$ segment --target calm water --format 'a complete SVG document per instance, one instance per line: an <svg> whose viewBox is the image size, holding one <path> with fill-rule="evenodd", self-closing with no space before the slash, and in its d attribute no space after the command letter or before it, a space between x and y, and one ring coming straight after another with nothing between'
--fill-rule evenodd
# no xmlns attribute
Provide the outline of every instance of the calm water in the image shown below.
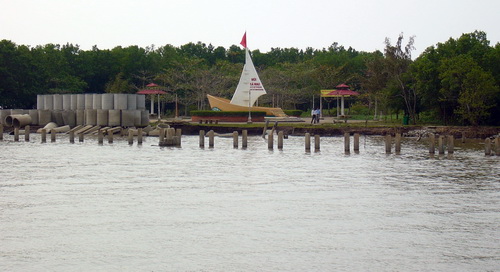
<svg viewBox="0 0 500 272"><path fill-rule="evenodd" d="M269 151L261 137L251 137L246 150L232 148L232 138L216 138L215 149L199 149L197 136L183 137L183 148L161 148L157 146L157 138L148 138L142 146L130 146L123 139L99 146L94 138L82 143L69 144L66 137L55 143L40 144L38 136L34 135L30 143L14 142L6 135L7 140L0 142L0 270L5 271L496 271L500 270L500 156L485 157L480 143L462 148L458 142L454 156L428 157L426 144L410 139L404 141L402 155L385 155L382 137L361 138L361 153L348 155L343 154L343 137L322 138L321 152L304 153L304 137L295 137L285 140L284 150Z"/></svg>

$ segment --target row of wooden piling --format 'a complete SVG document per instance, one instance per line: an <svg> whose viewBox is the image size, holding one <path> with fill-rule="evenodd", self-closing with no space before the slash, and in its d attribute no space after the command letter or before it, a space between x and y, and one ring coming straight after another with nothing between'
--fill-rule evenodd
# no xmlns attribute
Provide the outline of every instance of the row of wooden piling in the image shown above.
<svg viewBox="0 0 500 272"><path fill-rule="evenodd" d="M159 146L172 146L181 147L182 129L167 128L160 130L159 141ZM454 137L451 135L447 136L439 135L437 141L437 150L439 154L445 154L445 150L450 154L454 154ZM500 138L492 139L489 138L485 139L485 155L500 155ZM213 130L209 131L206 135L204 130L199 130L199 147L205 147L205 137L208 136L209 148L214 148L214 138L215 134ZM57 131L53 130L48 131L42 128L41 133L41 142L45 143L47 139L47 132L50 132L51 142L56 142ZM436 136L433 134L429 134L429 154L436 154ZM402 137L400 133L396 133L394 139L394 149L397 154L401 152L401 141ZM392 152L392 135L388 134L384 137L385 143L385 150L388 155ZM75 134L77 134L80 142L84 142L84 133L79 133L73 130L69 132L69 139L70 143L75 143ZM353 133L353 152L359 152L359 143L360 133ZM344 133L344 149L345 153L350 153L350 133ZM283 150L284 135L282 130L277 133L277 149ZM305 152L311 152L311 133L305 133ZM242 130L242 148L247 148L248 144L248 134L247 130ZM239 148L239 135L238 131L234 131L232 135L234 148ZM274 149L274 133L267 135L268 149ZM314 135L314 151L320 151L320 135ZM97 132L98 143L103 145L104 139L104 132L100 128ZM129 130L127 139L129 144L134 144L134 131ZM30 125L25 127L24 137L26 142L30 140ZM142 129L139 127L137 140L138 144L142 144L143 140L143 136ZM109 143L113 143L113 130L107 130L107 138ZM19 141L19 128L14 128L14 141ZM3 126L0 124L0 140L3 140Z"/></svg>

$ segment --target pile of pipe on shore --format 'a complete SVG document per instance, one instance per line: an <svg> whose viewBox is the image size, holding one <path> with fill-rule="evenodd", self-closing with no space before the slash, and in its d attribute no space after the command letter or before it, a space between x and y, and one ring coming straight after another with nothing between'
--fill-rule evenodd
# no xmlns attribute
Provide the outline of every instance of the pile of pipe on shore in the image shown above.
<svg viewBox="0 0 500 272"><path fill-rule="evenodd" d="M33 125L44 126L52 122L60 126L101 126L142 127L149 125L149 112L145 107L145 95L133 94L67 94L37 95L37 109L23 110L25 109L4 109L0 110L0 122L4 125L18 127L23 127L27 125Z"/></svg>

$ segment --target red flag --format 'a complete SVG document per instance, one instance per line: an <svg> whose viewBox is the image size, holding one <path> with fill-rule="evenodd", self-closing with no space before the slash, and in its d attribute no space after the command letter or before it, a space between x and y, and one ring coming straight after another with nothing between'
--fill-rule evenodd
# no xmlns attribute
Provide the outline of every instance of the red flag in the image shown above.
<svg viewBox="0 0 500 272"><path fill-rule="evenodd" d="M246 35L246 31L245 33L240 43L240 44L246 48L247 46Z"/></svg>

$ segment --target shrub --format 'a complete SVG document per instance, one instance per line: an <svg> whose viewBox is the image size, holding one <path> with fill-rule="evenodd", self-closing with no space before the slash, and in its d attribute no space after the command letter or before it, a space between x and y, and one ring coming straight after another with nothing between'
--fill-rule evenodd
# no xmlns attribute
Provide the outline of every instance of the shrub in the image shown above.
<svg viewBox="0 0 500 272"><path fill-rule="evenodd" d="M191 111L190 114L192 116L216 116L223 117L221 116L235 117L239 117L248 116L248 111L201 111L195 110L197 111ZM259 116L266 116L266 112L260 111L251 111L251 115L256 117Z"/></svg>
<svg viewBox="0 0 500 272"><path fill-rule="evenodd" d="M289 116L294 116L298 117L302 115L301 114L304 112L301 110L284 110L284 113Z"/></svg>

